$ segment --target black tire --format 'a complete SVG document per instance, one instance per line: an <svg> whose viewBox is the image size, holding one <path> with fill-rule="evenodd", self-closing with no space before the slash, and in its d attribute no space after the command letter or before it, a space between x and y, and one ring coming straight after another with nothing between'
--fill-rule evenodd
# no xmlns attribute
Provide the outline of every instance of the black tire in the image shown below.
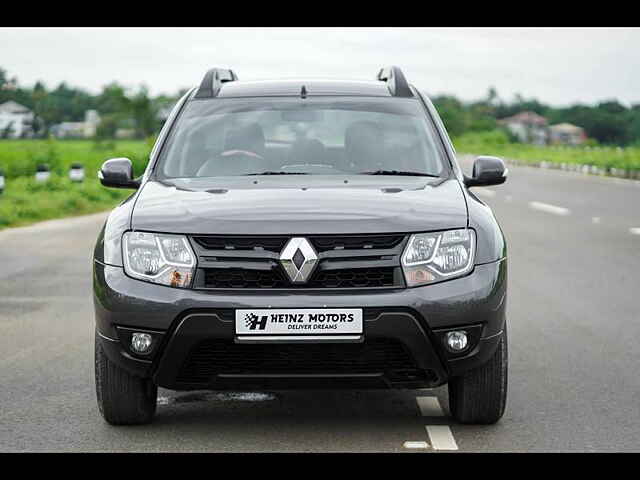
<svg viewBox="0 0 640 480"><path fill-rule="evenodd" d="M450 378L448 385L450 411L456 421L466 424L494 424L502 417L505 410L507 393L508 354L507 345L507 332L506 325L495 352L489 361L480 367L469 371L461 376Z"/></svg>
<svg viewBox="0 0 640 480"><path fill-rule="evenodd" d="M138 377L127 372L109 360L103 350L96 331L95 338L95 375L97 402L100 412L106 421L113 425L136 425L149 423L153 420L157 403L157 387L151 380Z"/></svg>

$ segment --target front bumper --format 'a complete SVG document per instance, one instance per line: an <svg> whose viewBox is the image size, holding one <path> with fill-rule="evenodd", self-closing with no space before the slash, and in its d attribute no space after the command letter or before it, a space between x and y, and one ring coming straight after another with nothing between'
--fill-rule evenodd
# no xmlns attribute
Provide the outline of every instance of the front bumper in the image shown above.
<svg viewBox="0 0 640 480"><path fill-rule="evenodd" d="M373 291L369 290L296 292L262 290L221 292L178 289L141 282L127 277L122 268L94 262L94 299L97 330L105 352L112 361L136 375L153 378L162 387L179 390L209 388L213 389L327 387L372 387L415 388L442 385L451 376L459 375L486 362L494 352L504 328L506 303L507 266L506 259L496 262L475 266L473 272L465 277L419 288ZM258 351L247 345L233 347L235 339L233 310L240 308L301 308L364 308L364 329L365 345L344 347L344 355L353 354L359 348L366 348L377 342L396 342L413 360L415 368L387 371L379 367L370 372L346 366L332 367L328 372L314 368L300 373L296 370L271 372L249 371L218 372L207 378L184 374L184 368L204 342L219 342L214 345L252 355ZM477 339L466 353L456 356L446 352L440 336L448 328L477 326ZM130 353L127 340L128 328L150 331L157 335L158 345L148 359ZM313 353L297 350L289 345L285 347L293 359L313 359ZM330 346L339 355L342 347Z"/></svg>

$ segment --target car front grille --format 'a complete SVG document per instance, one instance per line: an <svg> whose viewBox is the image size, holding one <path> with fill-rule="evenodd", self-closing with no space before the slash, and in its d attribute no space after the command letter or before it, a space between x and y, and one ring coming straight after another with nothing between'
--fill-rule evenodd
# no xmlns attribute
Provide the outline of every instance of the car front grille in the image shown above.
<svg viewBox="0 0 640 480"><path fill-rule="evenodd" d="M281 271L275 269L266 271L245 269L241 268L231 268L227 269L221 268L208 268L204 270L204 286L207 288L220 288L224 289L243 288L259 289L266 288L286 288L289 284Z"/></svg>
<svg viewBox="0 0 640 480"><path fill-rule="evenodd" d="M231 341L217 340L205 340L195 346L188 355L178 374L178 382L190 384L200 384L207 383L218 374L229 375L320 375L415 372L418 368L412 356L402 343L394 339L374 338L361 343L315 344L235 344Z"/></svg>
<svg viewBox="0 0 640 480"><path fill-rule="evenodd" d="M214 268L204 269L204 283L207 288L221 288L225 289L242 288L256 289L271 288L367 288L394 286L394 267L388 267L378 268L350 269L317 272L308 283L301 285L292 285L281 270L275 269L267 271L249 270L240 268L230 269L218 269Z"/></svg>
<svg viewBox="0 0 640 480"><path fill-rule="evenodd" d="M398 288L405 287L399 260L407 237L400 234L380 234L376 235L310 236L306 237L316 250L318 257L318 263L308 282L292 284L279 261L280 253L291 236L193 236L192 243L199 260L194 285L195 289L345 289Z"/></svg>

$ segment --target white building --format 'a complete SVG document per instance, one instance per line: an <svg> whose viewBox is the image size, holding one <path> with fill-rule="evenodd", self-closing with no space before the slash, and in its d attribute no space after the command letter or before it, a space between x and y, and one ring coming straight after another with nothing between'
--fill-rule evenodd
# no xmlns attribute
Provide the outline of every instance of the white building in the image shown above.
<svg viewBox="0 0 640 480"><path fill-rule="evenodd" d="M0 138L8 131L8 138L16 138L29 137L33 135L33 126L34 116L33 112L26 107L13 101L8 101L0 105Z"/></svg>
<svg viewBox="0 0 640 480"><path fill-rule="evenodd" d="M539 115L534 112L524 111L510 117L504 118L498 121L499 124L503 125L522 142L543 145L548 143L549 135L546 118Z"/></svg>
<svg viewBox="0 0 640 480"><path fill-rule="evenodd" d="M96 134L97 128L100 122L100 116L96 110L87 110L85 113L85 120L82 122L64 122L51 126L51 133L57 138L93 138Z"/></svg>
<svg viewBox="0 0 640 480"><path fill-rule="evenodd" d="M549 126L550 136L550 142L553 144L578 145L583 144L587 139L584 129L575 125L568 123L562 123L553 125Z"/></svg>

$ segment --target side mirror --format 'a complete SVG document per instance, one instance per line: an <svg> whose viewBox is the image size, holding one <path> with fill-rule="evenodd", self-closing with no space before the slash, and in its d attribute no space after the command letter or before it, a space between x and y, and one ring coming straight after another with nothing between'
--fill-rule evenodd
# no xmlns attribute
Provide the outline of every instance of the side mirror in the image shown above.
<svg viewBox="0 0 640 480"><path fill-rule="evenodd" d="M495 157L485 156L481 156L476 159L473 166L472 177L465 176L465 184L467 187L497 185L505 182L508 174L508 170L505 165L502 159Z"/></svg>
<svg viewBox="0 0 640 480"><path fill-rule="evenodd" d="M104 162L98 174L98 177L102 185L107 187L122 188L133 188L137 189L140 185L140 181L133 178L133 169L131 161L127 158L114 158Z"/></svg>

